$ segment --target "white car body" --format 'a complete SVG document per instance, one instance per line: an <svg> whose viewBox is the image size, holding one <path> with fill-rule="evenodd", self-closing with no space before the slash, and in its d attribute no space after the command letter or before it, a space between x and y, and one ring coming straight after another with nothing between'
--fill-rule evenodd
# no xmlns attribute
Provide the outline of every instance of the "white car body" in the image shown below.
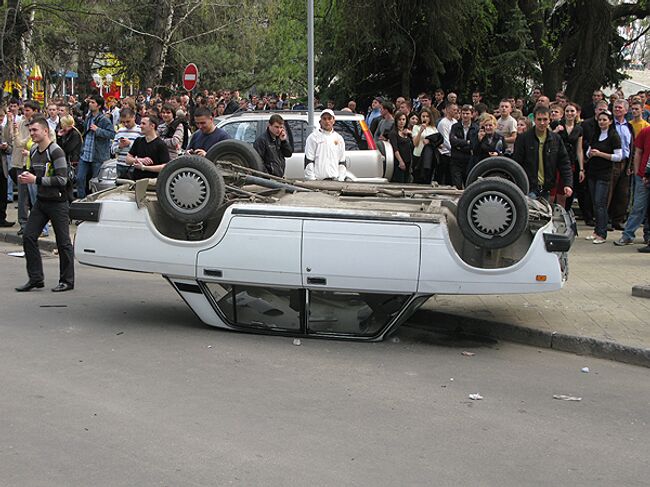
<svg viewBox="0 0 650 487"><path fill-rule="evenodd" d="M380 340L392 332L432 295L535 293L560 290L567 277L566 247L562 252L548 250L547 238L569 232L567 215L556 208L555 216L522 236L516 245L497 251L486 251L467 243L453 222L454 197L434 196L426 203L403 199L387 200L349 197L335 193L286 193L271 203L236 201L229 204L204 237L195 241L183 239L159 211L155 194L133 191L124 186L90 197L73 205L74 218L85 219L76 232L75 255L82 264L121 270L162 274L204 323L226 329L295 335Z"/></svg>

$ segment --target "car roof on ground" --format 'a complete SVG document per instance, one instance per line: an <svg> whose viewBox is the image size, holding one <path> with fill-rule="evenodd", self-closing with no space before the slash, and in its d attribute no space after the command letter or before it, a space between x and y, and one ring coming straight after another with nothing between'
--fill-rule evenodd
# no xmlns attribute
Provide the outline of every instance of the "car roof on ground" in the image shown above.
<svg viewBox="0 0 650 487"><path fill-rule="evenodd" d="M218 118L223 120L233 118L248 116L270 115L274 114L285 115L298 115L307 116L309 111L303 110L265 110L263 111L246 111L220 116ZM362 115L356 113L344 111L334 111L335 117L362 117ZM314 115L319 115L323 110L314 111Z"/></svg>

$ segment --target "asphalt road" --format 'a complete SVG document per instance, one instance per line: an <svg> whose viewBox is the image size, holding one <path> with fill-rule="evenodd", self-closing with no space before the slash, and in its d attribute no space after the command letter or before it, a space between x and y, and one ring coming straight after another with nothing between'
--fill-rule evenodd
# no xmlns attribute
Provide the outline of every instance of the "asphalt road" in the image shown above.
<svg viewBox="0 0 650 487"><path fill-rule="evenodd" d="M302 339L302 345L294 346L291 338L236 334L202 326L161 277L79 267L75 291L56 295L48 290L57 283L58 260L46 259L47 289L22 295L12 289L25 281L24 260L5 255L16 247L0 244L0 486L255 486L604 485L649 485L650 378L645 368L509 344L458 342L402 328L398 340L374 344ZM580 396L581 402L554 400L553 394ZM483 401L469 400L470 393L481 393Z"/></svg>

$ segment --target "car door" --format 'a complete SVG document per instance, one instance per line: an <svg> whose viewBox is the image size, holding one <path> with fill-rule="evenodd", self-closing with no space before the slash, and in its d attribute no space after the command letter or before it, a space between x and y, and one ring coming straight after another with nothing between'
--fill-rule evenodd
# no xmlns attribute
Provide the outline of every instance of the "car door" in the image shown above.
<svg viewBox="0 0 650 487"><path fill-rule="evenodd" d="M229 121L221 127L224 130L234 139L242 141L252 145L257 138L259 125L257 120L238 120L234 121Z"/></svg>
<svg viewBox="0 0 650 487"><path fill-rule="evenodd" d="M305 220L303 226L302 257L302 276L303 286L310 289L333 289L372 292L413 293L417 290L420 263L420 230L418 226L396 222L368 222L333 220Z"/></svg>
<svg viewBox="0 0 650 487"><path fill-rule="evenodd" d="M226 232L222 239L214 246L198 253L196 265L196 276L199 280L232 283L244 283L254 285L284 286L301 287L302 283L301 266L301 239L302 223L300 219L260 216L236 215L231 218Z"/></svg>
<svg viewBox="0 0 650 487"><path fill-rule="evenodd" d="M292 156L286 159L285 177L291 179L304 179L304 146L307 135L307 122L303 120L286 120L286 124L292 136L293 148L293 152Z"/></svg>

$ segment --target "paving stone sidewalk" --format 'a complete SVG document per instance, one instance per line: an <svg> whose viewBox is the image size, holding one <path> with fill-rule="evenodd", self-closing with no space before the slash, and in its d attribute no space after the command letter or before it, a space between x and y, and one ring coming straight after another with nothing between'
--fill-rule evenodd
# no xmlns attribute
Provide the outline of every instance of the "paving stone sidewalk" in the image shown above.
<svg viewBox="0 0 650 487"><path fill-rule="evenodd" d="M413 326L423 329L463 330L467 332L491 335L497 338L580 353L589 354L650 367L650 298L631 296L634 285L650 286L650 255L636 252L642 245L641 230L637 231L636 244L622 247L613 246L613 241L620 237L621 231L610 232L606 244L596 245L584 239L593 229L579 224L579 234L570 253L569 281L561 291L544 294L478 296L435 296L427 302L413 320ZM16 243L20 243L17 224L12 228L0 229L0 240ZM49 237L40 239L41 249L52 251L55 247L54 234L52 230ZM14 205L8 207L8 220L16 221ZM72 234L77 229L71 225Z"/></svg>

